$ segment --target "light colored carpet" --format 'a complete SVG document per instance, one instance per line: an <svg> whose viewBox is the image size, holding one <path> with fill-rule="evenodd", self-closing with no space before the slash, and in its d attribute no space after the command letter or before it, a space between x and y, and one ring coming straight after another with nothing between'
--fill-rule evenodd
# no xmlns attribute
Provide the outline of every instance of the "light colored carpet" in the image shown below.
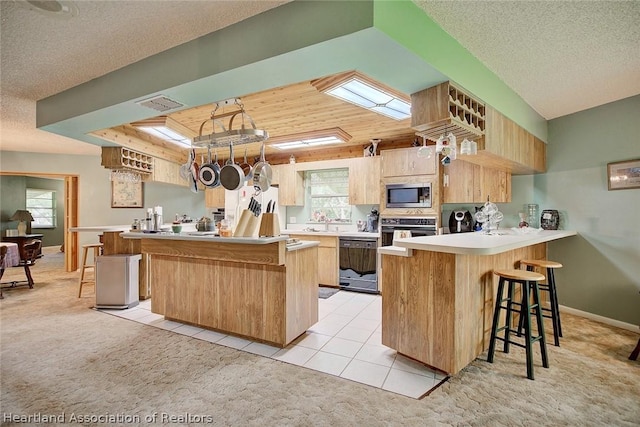
<svg viewBox="0 0 640 427"><path fill-rule="evenodd" d="M64 273L60 267L61 256L46 249L45 256L33 270L36 288L5 291L5 299L0 301L1 385L0 415L64 414L66 423L74 416L125 414L138 417L143 425L147 416L176 416L179 424L186 425L186 416L206 415L215 425L376 426L400 425L563 426L640 426L640 363L627 360L638 339L637 334L563 313L563 338L560 347L549 346L550 369L543 369L536 358L535 381L527 380L523 350L516 348L509 354L497 353L495 364L486 363L484 355L425 398L416 400L321 373L111 316L90 309L94 302L92 287L87 287L86 297L76 298L79 273ZM2 281L23 275L19 269L9 269Z"/></svg>

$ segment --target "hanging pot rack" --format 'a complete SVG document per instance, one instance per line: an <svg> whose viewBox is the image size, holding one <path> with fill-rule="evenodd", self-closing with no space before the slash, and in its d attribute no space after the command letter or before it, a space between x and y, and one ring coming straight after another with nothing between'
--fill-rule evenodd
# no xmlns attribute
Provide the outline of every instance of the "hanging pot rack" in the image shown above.
<svg viewBox="0 0 640 427"><path fill-rule="evenodd" d="M257 128L252 118L246 113L240 100L236 98L216 103L210 118L201 124L199 132L199 136L195 137L192 144L195 147L203 147L212 148L229 147L231 144L236 145L266 141L269 136L267 131ZM235 105L238 109L230 112L215 114L221 105ZM212 134L202 135L204 126L209 122L213 124ZM234 119L240 115L242 122L240 128L234 129L233 126ZM224 124L221 119L225 117L230 117L228 128L224 126ZM250 127L245 125L245 119L249 122ZM216 133L216 127L222 130Z"/></svg>

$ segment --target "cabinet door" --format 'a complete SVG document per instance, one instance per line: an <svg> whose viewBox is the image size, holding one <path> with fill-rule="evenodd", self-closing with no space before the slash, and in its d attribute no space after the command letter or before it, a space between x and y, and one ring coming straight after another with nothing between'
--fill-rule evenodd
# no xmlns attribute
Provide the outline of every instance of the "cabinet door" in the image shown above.
<svg viewBox="0 0 640 427"><path fill-rule="evenodd" d="M219 186L212 189L207 188L205 191L205 206L208 208L225 208L225 190L223 186Z"/></svg>
<svg viewBox="0 0 640 427"><path fill-rule="evenodd" d="M289 234L290 238L296 238L300 240L317 241L319 242L318 253L318 280L319 284L330 286L339 286L338 255L338 237L329 236L302 234L304 235Z"/></svg>
<svg viewBox="0 0 640 427"><path fill-rule="evenodd" d="M448 185L443 185L443 203L472 203L477 201L481 194L480 188L475 181L480 174L479 171L481 167L472 163L460 160L456 160L444 167L445 182L448 181Z"/></svg>
<svg viewBox="0 0 640 427"><path fill-rule="evenodd" d="M431 175L436 173L436 156L435 155L430 158L419 158L417 154L419 147L411 147L411 148L387 150L382 150L382 177L424 175Z"/></svg>
<svg viewBox="0 0 640 427"><path fill-rule="evenodd" d="M153 181L166 183L183 186L188 186L188 182L180 177L179 173L180 165L160 158L156 158L154 162L153 173Z"/></svg>
<svg viewBox="0 0 640 427"><path fill-rule="evenodd" d="M318 247L318 280L320 284L331 286L338 286L338 265L337 248L323 247Z"/></svg>
<svg viewBox="0 0 640 427"><path fill-rule="evenodd" d="M355 158L350 161L349 170L349 203L353 205L380 204L380 156L369 157Z"/></svg>
<svg viewBox="0 0 640 427"><path fill-rule="evenodd" d="M480 197L474 201L483 203L487 201L487 199L495 203L506 203L511 201L511 173L502 170L483 167L481 173L481 181L478 186L481 190Z"/></svg>
<svg viewBox="0 0 640 427"><path fill-rule="evenodd" d="M288 165L281 165L278 170L279 190L279 204L282 206L304 206L304 186L302 174L295 169L295 164L290 164Z"/></svg>

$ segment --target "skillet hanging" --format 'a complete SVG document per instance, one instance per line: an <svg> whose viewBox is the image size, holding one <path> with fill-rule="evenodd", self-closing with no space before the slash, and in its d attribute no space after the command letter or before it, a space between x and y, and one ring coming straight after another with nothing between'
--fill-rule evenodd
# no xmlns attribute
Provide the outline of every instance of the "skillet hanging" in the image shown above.
<svg viewBox="0 0 640 427"><path fill-rule="evenodd" d="M243 186L244 182L244 173L240 167L240 166L235 163L233 151L233 143L229 143L230 151L230 157L226 164L222 168L220 172L220 181L222 186L226 189L232 191L238 190Z"/></svg>
<svg viewBox="0 0 640 427"><path fill-rule="evenodd" d="M211 151L209 147L208 152L208 159L207 163L202 164L199 169L199 179L206 187L210 188L214 188L220 185L219 178L219 173L214 166L211 161Z"/></svg>

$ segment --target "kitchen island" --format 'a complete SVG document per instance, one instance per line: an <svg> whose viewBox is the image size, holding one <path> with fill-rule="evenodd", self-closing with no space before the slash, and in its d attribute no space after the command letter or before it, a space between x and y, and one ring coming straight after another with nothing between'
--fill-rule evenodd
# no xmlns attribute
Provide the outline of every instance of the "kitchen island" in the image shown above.
<svg viewBox="0 0 640 427"><path fill-rule="evenodd" d="M283 347L291 342L318 321L318 269L317 242L305 242L291 246L286 245L287 236L264 238L243 238L223 237L203 234L141 233L128 232L120 234L123 239L140 239L142 256L147 260L147 276L151 289L151 312L164 315L166 319L178 321Z"/></svg>
<svg viewBox="0 0 640 427"><path fill-rule="evenodd" d="M379 248L382 258L382 278L384 285L382 300L382 343L398 352L449 374L455 374L465 367L488 347L491 330L494 302L498 280L492 273L495 268L519 268L519 261L523 259L546 259L546 242L576 235L574 231L559 230L525 234L507 233L503 235L484 235L480 233L465 233L398 239L394 240L394 249Z"/></svg>

